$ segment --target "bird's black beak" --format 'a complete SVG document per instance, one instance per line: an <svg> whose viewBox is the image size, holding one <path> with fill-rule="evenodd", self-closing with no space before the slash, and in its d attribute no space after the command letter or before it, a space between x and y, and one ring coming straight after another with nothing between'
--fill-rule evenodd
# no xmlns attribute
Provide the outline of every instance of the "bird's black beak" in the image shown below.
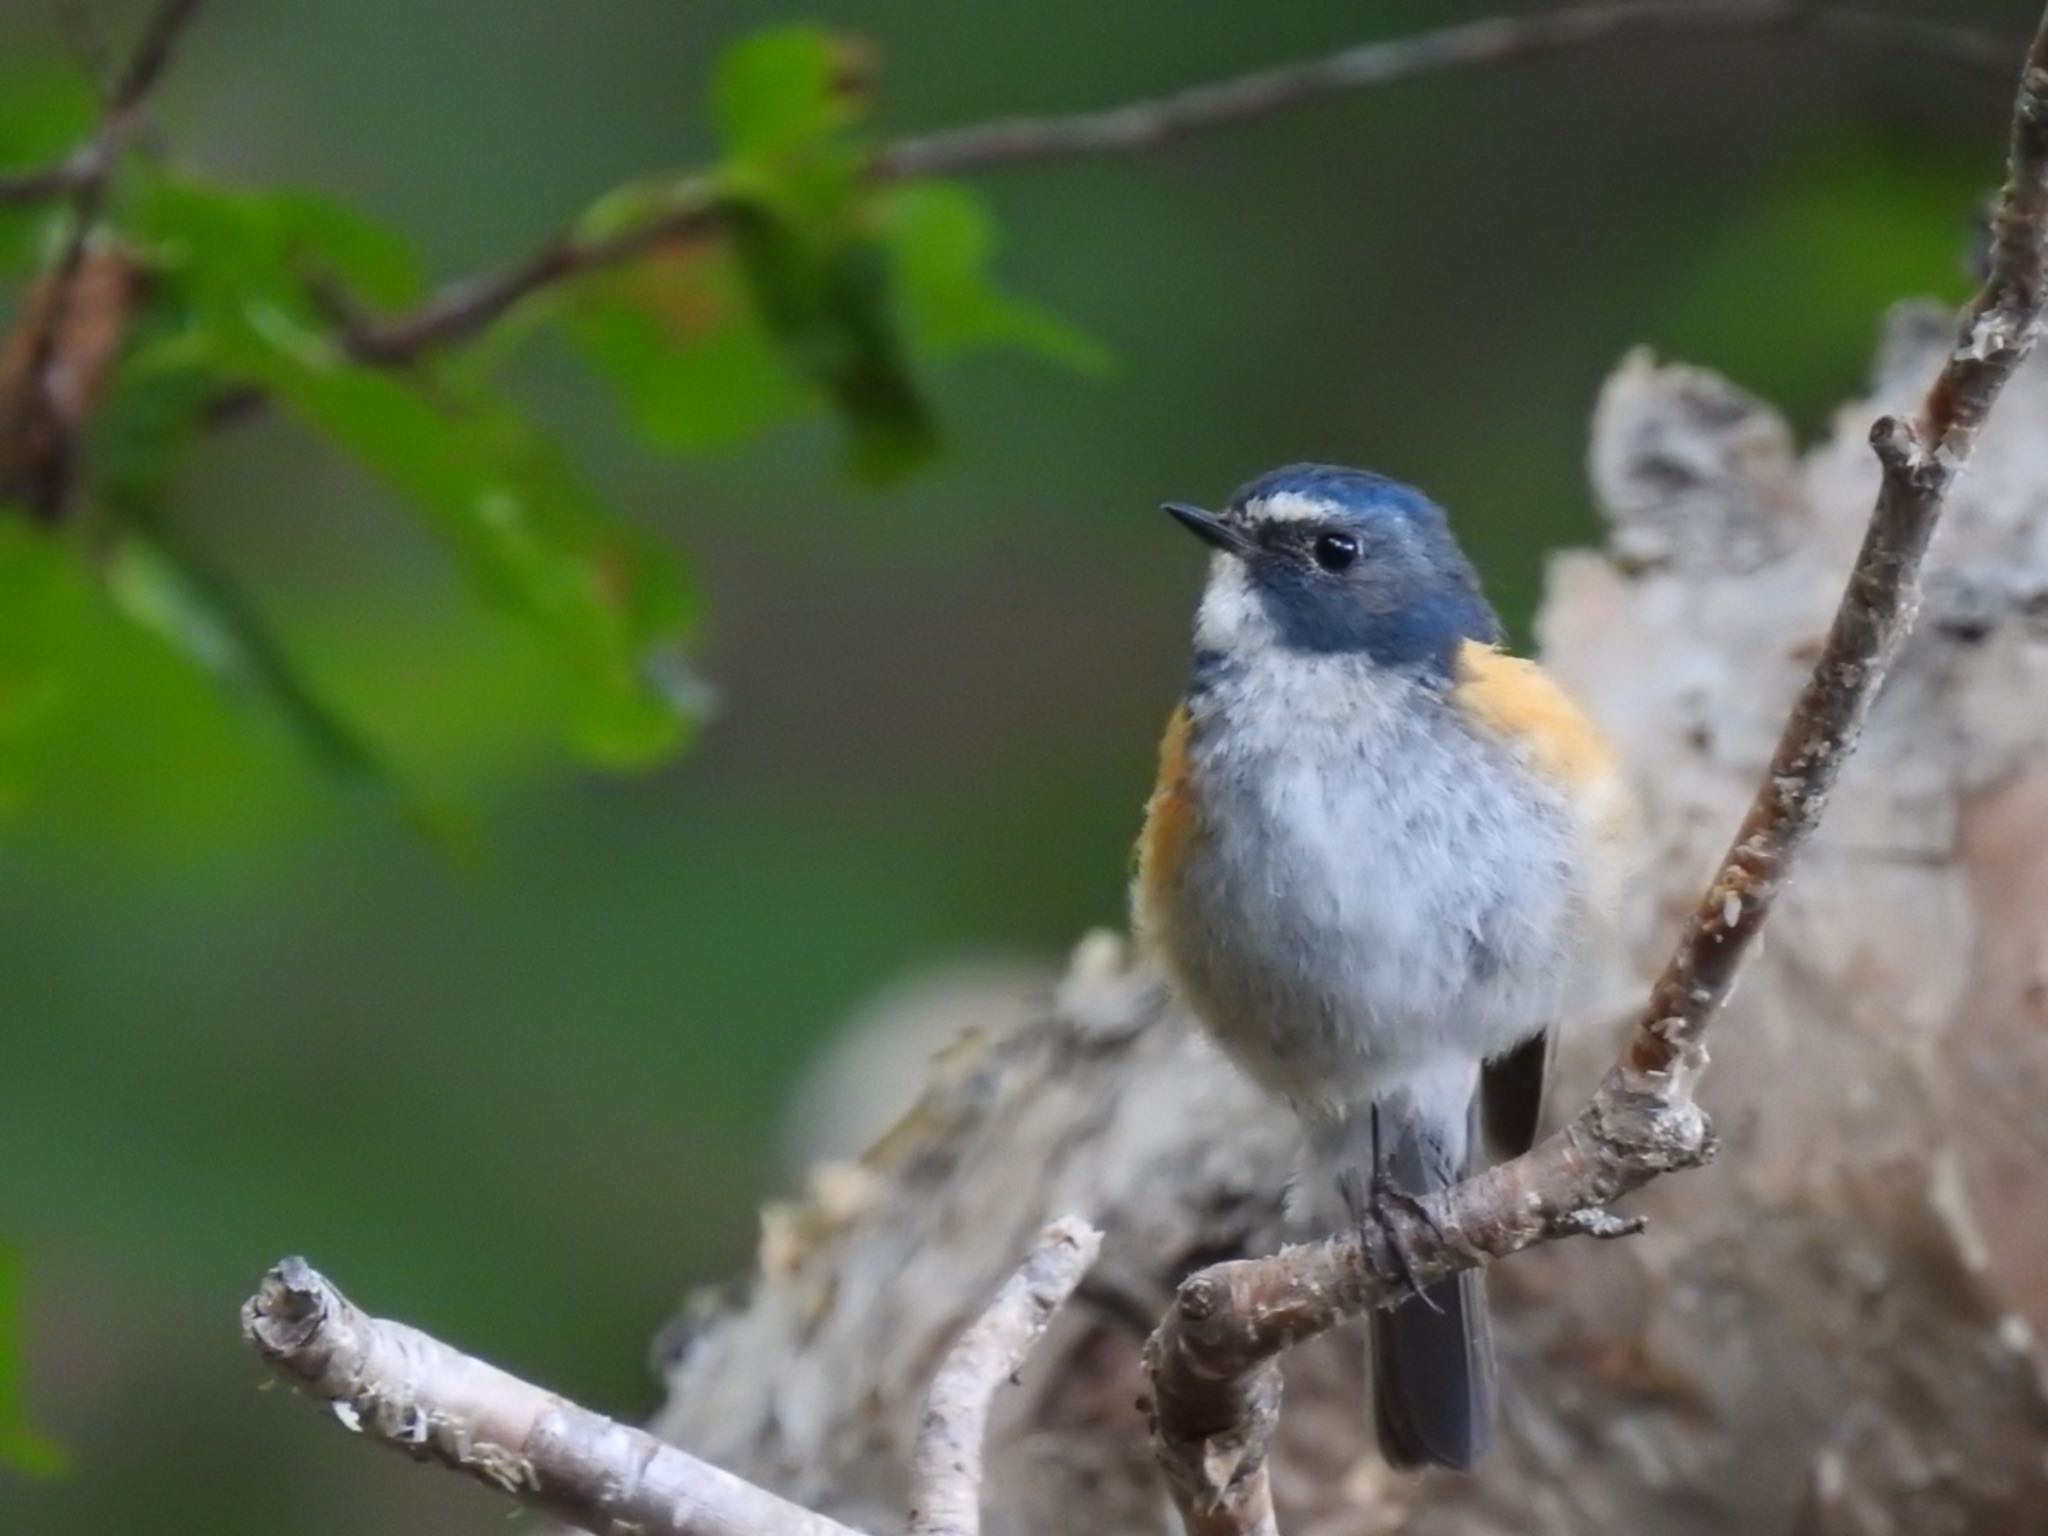
<svg viewBox="0 0 2048 1536"><path fill-rule="evenodd" d="M1161 508L1204 542L1234 555L1243 556L1250 548L1249 541L1236 527L1208 511L1184 503L1165 503Z"/></svg>

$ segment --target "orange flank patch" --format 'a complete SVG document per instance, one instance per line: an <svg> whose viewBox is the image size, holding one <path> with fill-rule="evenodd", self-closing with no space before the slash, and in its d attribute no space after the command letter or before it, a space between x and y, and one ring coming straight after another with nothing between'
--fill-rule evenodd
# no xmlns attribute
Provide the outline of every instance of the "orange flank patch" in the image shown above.
<svg viewBox="0 0 2048 1536"><path fill-rule="evenodd" d="M1612 749L1571 697L1535 662L1468 639L1460 650L1452 702L1483 729L1522 750L1532 764L1578 798L1596 830L1612 835L1621 833L1628 817L1626 798Z"/></svg>
<svg viewBox="0 0 2048 1536"><path fill-rule="evenodd" d="M1147 803L1145 819L1137 851L1137 891L1140 907L1156 914L1168 897L1170 886L1184 864L1198 820L1189 778L1188 751L1190 724L1185 705L1176 708L1170 718L1160 747L1160 766L1153 793Z"/></svg>

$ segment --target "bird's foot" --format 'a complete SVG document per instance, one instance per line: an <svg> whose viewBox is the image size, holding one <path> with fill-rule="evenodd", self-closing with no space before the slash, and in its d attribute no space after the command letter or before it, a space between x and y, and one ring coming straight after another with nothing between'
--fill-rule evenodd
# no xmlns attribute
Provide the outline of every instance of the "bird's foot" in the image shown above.
<svg viewBox="0 0 2048 1536"><path fill-rule="evenodd" d="M1365 1197L1356 1207L1360 1212L1360 1243L1371 1253L1375 1237L1388 1254L1394 1273L1408 1294L1433 1312L1442 1313L1442 1307L1431 1297L1418 1278L1408 1244L1391 1212L1397 1207L1409 1213L1441 1241L1445 1238L1442 1228L1423 1201L1382 1174L1373 1175Z"/></svg>

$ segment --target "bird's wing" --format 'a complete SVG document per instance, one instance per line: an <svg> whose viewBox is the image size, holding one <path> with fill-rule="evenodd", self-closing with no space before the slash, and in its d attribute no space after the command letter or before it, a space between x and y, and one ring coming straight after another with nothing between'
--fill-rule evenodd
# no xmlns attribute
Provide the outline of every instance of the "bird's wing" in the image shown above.
<svg viewBox="0 0 2048 1536"><path fill-rule="evenodd" d="M1479 1116L1486 1144L1495 1159L1506 1160L1520 1155L1534 1144L1539 1127L1543 1100L1554 1046L1555 1031L1545 1030L1532 1035L1482 1067L1479 1094Z"/></svg>
<svg viewBox="0 0 2048 1536"><path fill-rule="evenodd" d="M1468 642L1460 652L1451 702L1482 729L1518 749L1533 770L1553 782L1579 810L1582 828L1593 843L1611 848L1625 838L1631 819L1630 798L1615 755L1595 725L1539 664L1478 642ZM1496 1157L1518 1156L1532 1145L1538 1130L1543 1094L1552 1053L1553 1032L1545 1029L1530 1036L1483 1067L1479 1100L1486 1141Z"/></svg>
<svg viewBox="0 0 2048 1536"><path fill-rule="evenodd" d="M1519 750L1533 769L1559 786L1579 806L1589 833L1602 840L1620 841L1631 822L1630 801L1616 756L1602 734L1565 690L1537 663L1477 641L1467 641L1458 655L1451 704L1482 730Z"/></svg>
<svg viewBox="0 0 2048 1536"><path fill-rule="evenodd" d="M1147 803L1143 826L1136 851L1136 873L1133 895L1141 928L1164 920L1196 827L1197 817L1188 768L1190 721L1185 704L1176 707L1169 719L1161 745L1159 770L1153 793Z"/></svg>

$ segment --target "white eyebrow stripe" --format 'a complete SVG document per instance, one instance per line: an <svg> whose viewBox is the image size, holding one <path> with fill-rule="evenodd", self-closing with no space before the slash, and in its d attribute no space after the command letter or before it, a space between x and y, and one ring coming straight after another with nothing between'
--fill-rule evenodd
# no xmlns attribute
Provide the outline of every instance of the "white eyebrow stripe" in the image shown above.
<svg viewBox="0 0 2048 1536"><path fill-rule="evenodd" d="M1297 492L1281 492L1246 503L1245 511L1246 519L1253 522L1268 521L1279 522L1320 521L1329 518L1331 510L1328 502Z"/></svg>

